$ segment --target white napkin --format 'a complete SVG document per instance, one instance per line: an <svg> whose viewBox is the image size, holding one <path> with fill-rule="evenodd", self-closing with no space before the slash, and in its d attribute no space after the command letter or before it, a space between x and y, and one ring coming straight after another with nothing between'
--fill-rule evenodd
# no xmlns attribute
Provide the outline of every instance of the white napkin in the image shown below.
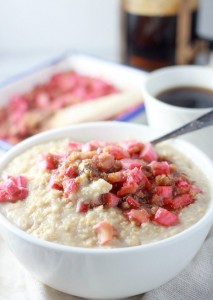
<svg viewBox="0 0 213 300"><path fill-rule="evenodd" d="M213 300L213 229L212 229L201 249L197 255L184 271L175 278L166 284L148 293L129 298L129 300L183 300ZM80 298L65 294L48 287L35 279L28 274L16 259L0 236L0 300L71 300L80 299Z"/></svg>

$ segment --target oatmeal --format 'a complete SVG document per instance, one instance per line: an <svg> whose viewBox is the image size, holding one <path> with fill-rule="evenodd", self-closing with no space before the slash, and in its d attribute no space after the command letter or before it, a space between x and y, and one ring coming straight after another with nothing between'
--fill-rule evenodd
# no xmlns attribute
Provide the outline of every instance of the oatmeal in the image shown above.
<svg viewBox="0 0 213 300"><path fill-rule="evenodd" d="M167 144L157 147L157 151L149 144L144 144L139 141L131 140L117 143L93 141L83 144L66 140L61 140L35 146L13 160L1 174L0 185L0 211L11 221L28 233L38 238L66 245L85 247L125 247L145 244L161 240L179 233L198 221L205 214L209 201L209 193L205 178L197 168L187 159Z"/></svg>

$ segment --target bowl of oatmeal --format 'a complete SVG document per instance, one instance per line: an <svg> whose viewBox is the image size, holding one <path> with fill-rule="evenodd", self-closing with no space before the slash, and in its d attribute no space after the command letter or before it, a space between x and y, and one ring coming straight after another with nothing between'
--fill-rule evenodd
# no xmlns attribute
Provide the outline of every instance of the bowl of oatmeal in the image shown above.
<svg viewBox="0 0 213 300"><path fill-rule="evenodd" d="M205 155L192 145L184 141L175 140L161 144L155 148L148 142L159 134L146 126L113 122L97 122L76 125L43 133L25 140L9 151L0 162L0 229L3 236L17 258L30 273L44 283L63 292L82 297L98 299L111 299L127 297L146 292L163 284L178 274L191 260L200 248L212 225L213 205L212 201L213 189L210 179L213 174L212 163Z"/></svg>

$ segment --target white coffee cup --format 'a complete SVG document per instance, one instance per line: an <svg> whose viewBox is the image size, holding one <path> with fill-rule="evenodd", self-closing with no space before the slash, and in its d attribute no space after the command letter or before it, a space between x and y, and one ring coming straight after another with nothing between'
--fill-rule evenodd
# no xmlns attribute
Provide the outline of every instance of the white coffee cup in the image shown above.
<svg viewBox="0 0 213 300"><path fill-rule="evenodd" d="M176 106L163 102L155 97L162 92L173 88L182 87L199 87L213 90L213 68L204 66L173 66L160 69L152 72L148 75L143 87L143 95L145 103L146 112L148 124L152 127L161 130L164 134L175 129L208 112L213 109L213 101L212 104L212 108L188 108ZM185 135L184 134L183 138L193 143L200 148L213 159L213 126L211 126Z"/></svg>

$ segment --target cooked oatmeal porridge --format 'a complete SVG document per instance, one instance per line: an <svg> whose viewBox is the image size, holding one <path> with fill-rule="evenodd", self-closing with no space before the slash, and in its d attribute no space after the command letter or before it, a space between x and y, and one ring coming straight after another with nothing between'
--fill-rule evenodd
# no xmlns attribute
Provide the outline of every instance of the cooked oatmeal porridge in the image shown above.
<svg viewBox="0 0 213 300"><path fill-rule="evenodd" d="M1 174L0 185L0 211L11 221L23 230L37 238L66 245L85 247L101 247L110 248L135 246L161 240L174 235L182 231L198 221L205 213L209 200L209 190L204 175L187 159L175 150L168 144L163 144L154 150L151 145L132 140L115 143L93 141L83 144L65 139L46 143L35 146L13 160Z"/></svg>

